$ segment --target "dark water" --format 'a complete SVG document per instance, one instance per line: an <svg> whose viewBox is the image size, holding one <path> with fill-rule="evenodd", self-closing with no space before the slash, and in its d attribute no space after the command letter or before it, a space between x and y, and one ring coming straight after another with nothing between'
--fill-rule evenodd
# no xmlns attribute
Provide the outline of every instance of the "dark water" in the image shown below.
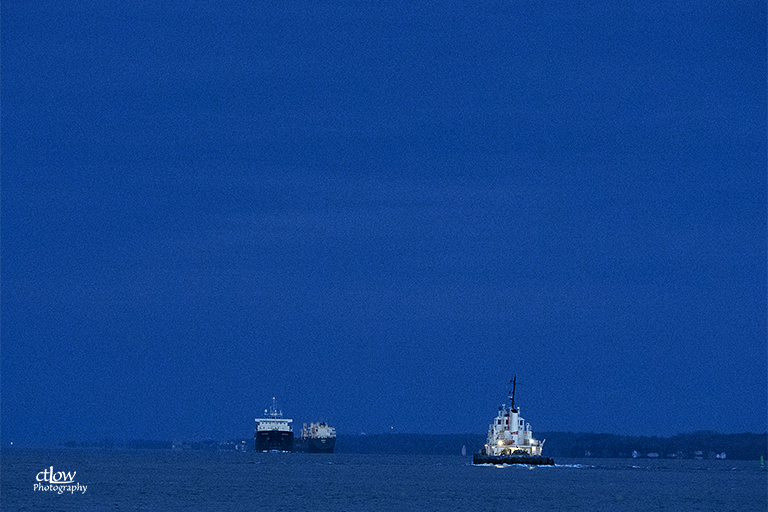
<svg viewBox="0 0 768 512"><path fill-rule="evenodd" d="M699 460L597 459L557 460L558 467L471 466L471 457L334 454L263 454L228 452L130 450L126 451L10 449L2 451L0 502L3 511L44 510L155 510L354 511L360 510L437 511L635 510L674 511L767 511L768 473L760 470L758 461ZM87 487L84 493L34 491L37 474L52 466L54 473L76 471L74 482Z"/></svg>

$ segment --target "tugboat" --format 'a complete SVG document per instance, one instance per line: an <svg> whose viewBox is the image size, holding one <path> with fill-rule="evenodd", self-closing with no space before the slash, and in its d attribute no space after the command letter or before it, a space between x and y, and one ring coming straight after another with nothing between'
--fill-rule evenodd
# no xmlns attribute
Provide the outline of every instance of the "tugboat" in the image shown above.
<svg viewBox="0 0 768 512"><path fill-rule="evenodd" d="M282 413L278 408L274 396L270 407L264 411L264 418L255 418L256 426L254 435L255 443L255 450L258 452L289 452L293 451L293 446L294 434L291 428L290 423L294 420L283 418Z"/></svg>
<svg viewBox="0 0 768 512"><path fill-rule="evenodd" d="M553 459L541 456L544 441L534 440L529 424L519 415L520 411L515 404L515 395L516 377L512 377L512 390L509 396L511 403L509 407L503 405L499 408L497 416L489 428L487 442L481 452L473 455L473 464L506 464L543 465L554 466Z"/></svg>
<svg viewBox="0 0 768 512"><path fill-rule="evenodd" d="M301 436L298 443L295 443L294 450L299 451L305 451L309 453L334 453L336 437L335 429L329 426L324 422L312 423L308 427L306 423L303 426Z"/></svg>

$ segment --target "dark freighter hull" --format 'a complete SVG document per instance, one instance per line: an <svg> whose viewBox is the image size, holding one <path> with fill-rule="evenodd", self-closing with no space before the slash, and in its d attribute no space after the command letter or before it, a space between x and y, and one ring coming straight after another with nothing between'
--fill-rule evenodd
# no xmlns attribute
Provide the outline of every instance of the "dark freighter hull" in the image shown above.
<svg viewBox="0 0 768 512"><path fill-rule="evenodd" d="M328 438L294 438L294 452L319 453L334 453L335 445L335 437Z"/></svg>
<svg viewBox="0 0 768 512"><path fill-rule="evenodd" d="M294 433L291 431L257 431L255 434L255 448L256 452L265 452L274 451L289 452L293 451Z"/></svg>
<svg viewBox="0 0 768 512"><path fill-rule="evenodd" d="M335 437L328 438L309 438L307 445L307 451L310 453L334 453L335 443Z"/></svg>

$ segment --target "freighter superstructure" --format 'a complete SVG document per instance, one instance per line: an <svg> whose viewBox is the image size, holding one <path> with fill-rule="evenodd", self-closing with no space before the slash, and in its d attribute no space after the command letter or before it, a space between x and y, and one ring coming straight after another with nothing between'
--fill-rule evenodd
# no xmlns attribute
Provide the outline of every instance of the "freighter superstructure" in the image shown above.
<svg viewBox="0 0 768 512"><path fill-rule="evenodd" d="M289 452L293 450L293 446L294 434L291 428L290 423L294 420L283 418L282 413L277 406L274 396L272 402L269 408L264 411L264 418L255 418L256 426L254 435L255 443L255 451L260 452L276 451L285 452Z"/></svg>
<svg viewBox="0 0 768 512"><path fill-rule="evenodd" d="M480 454L475 454L472 461L476 464L490 463L499 464L514 464L553 465L554 461L549 458L540 457L544 442L533 438L531 428L520 415L520 410L515 403L515 395L516 377L511 381L512 387L509 397L511 402L509 406L503 405L499 408L497 416L489 427L487 442Z"/></svg>

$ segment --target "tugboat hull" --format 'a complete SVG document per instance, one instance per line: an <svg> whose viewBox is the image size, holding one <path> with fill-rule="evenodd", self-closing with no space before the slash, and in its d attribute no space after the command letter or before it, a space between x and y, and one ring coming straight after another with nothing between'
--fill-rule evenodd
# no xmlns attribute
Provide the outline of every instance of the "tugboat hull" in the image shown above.
<svg viewBox="0 0 768 512"><path fill-rule="evenodd" d="M520 455L502 455L494 456L478 454L474 454L473 459L473 464L493 464L497 465L506 464L533 465L539 465L554 466L555 464L552 458L538 456Z"/></svg>

